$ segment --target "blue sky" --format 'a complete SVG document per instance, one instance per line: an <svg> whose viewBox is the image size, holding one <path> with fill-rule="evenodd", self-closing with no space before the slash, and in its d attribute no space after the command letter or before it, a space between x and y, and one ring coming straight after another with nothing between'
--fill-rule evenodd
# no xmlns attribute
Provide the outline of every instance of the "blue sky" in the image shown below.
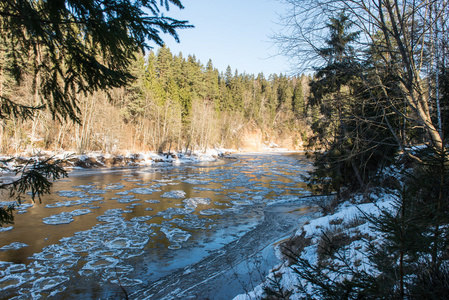
<svg viewBox="0 0 449 300"><path fill-rule="evenodd" d="M194 55L205 65L210 58L214 66L222 73L229 64L234 72L236 68L239 73L256 74L263 72L266 77L270 74L288 73L290 71L288 61L285 57L272 55L277 54L277 48L270 39L270 35L279 30L280 26L276 24L278 20L278 15L283 13L285 6L275 0L183 0L184 10L173 7L164 15L183 20L187 20L196 28L179 30L180 44L176 43L172 37L166 35L164 39L173 54L182 52L183 56Z"/></svg>

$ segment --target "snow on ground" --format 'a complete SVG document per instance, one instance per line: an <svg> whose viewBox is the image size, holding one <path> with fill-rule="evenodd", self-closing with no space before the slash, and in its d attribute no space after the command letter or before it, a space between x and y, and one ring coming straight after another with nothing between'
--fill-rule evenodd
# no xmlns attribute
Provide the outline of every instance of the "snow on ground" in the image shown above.
<svg viewBox="0 0 449 300"><path fill-rule="evenodd" d="M363 203L363 197L359 195L350 200L339 205L334 213L314 219L309 222L296 232L295 237L308 241L309 246L304 247L300 255L301 258L306 260L312 265L317 262L319 254L319 243L324 234L330 234L339 230L346 232L348 235L349 244L345 249L351 258L351 262L355 268L369 272L377 272L371 266L365 254L368 246L366 240L362 240L362 237L370 237L372 243L381 242L383 237L380 233L375 231L371 225L363 219L363 215L379 216L380 212L383 210L393 209L394 195L385 192L379 196L372 195L373 203ZM304 295L297 290L299 285L304 286L307 290L311 291L311 284L303 280L302 281L294 270L298 267L294 263L290 263L286 257L282 254L281 246L277 246L276 251L277 255L282 262L271 270L267 276L265 281L254 288L253 290L235 297L234 300L240 300L261 299L264 295L264 288L269 287L273 287L273 282L279 282L284 292L289 291L293 292L288 299L303 299ZM341 264L341 261L335 260L331 262L337 265Z"/></svg>
<svg viewBox="0 0 449 300"><path fill-rule="evenodd" d="M89 152L85 154L77 154L68 151L58 152L40 150L33 153L24 153L13 156L1 156L0 159L1 164L0 173L6 173L13 172L15 167L21 165L22 162L30 158L39 161L51 157L58 159L66 160L67 164L66 168L75 170L95 167L128 166L149 166L156 163L169 164L183 164L205 162L212 162L225 155L237 152L238 150L218 148L216 149L208 149L204 151L189 151L188 154L182 151L162 154L153 152L139 152L135 153L127 152L120 154L115 154L96 152Z"/></svg>

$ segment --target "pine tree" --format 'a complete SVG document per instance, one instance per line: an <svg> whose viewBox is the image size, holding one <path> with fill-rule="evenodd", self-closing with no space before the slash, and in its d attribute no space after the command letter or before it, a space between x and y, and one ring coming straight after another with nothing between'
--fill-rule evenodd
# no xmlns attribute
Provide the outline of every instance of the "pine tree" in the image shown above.
<svg viewBox="0 0 449 300"><path fill-rule="evenodd" d="M180 21L164 16L161 12L161 6L169 9L169 3L179 8L184 8L179 0L171 0L161 1L159 6L155 1L50 1L17 0L0 2L0 38L1 42L0 57L5 55L11 57L10 64L1 68L3 78L8 72L19 86L22 81L26 71L33 75L33 89L39 101L31 106L13 100L4 92L0 92L0 120L13 118L31 119L35 111L47 108L55 119L70 119L76 122L80 122L77 96L81 93L87 94L102 89L122 86L130 82L133 78L129 68L137 52L148 47L148 41L163 45L160 31L167 32L178 40L177 29L192 27L185 21ZM32 199L50 191L51 184L47 178L57 179L66 174L56 160L43 162L31 161L15 170L16 174L21 174L20 179L8 184L2 184L0 188L9 190L11 195L20 203L22 195L30 188L32 192ZM0 224L12 221L12 209L1 207L0 212Z"/></svg>
<svg viewBox="0 0 449 300"><path fill-rule="evenodd" d="M305 118L306 116L306 107L303 93L302 84L301 80L300 79L296 81L296 84L293 91L292 104L292 110L296 117L299 118Z"/></svg>

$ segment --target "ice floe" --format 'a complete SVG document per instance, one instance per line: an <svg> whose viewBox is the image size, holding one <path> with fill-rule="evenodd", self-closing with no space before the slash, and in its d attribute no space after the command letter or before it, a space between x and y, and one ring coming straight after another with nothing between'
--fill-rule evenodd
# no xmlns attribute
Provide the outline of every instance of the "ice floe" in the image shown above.
<svg viewBox="0 0 449 300"><path fill-rule="evenodd" d="M8 275L0 279L0 290L4 290L13 288L17 288L23 284L24 280L25 279L21 276L17 275Z"/></svg>
<svg viewBox="0 0 449 300"><path fill-rule="evenodd" d="M34 281L33 286L33 290L43 291L52 289L57 286L69 280L70 278L66 276L55 276L51 277L46 277L40 278Z"/></svg>
<svg viewBox="0 0 449 300"><path fill-rule="evenodd" d="M73 186L73 188L88 190L91 189L96 189L97 187L98 186L94 185L88 184L90 185L83 185Z"/></svg>
<svg viewBox="0 0 449 300"><path fill-rule="evenodd" d="M166 192L160 197L167 198L173 198L177 199L181 198L185 198L186 192L181 190L172 190L174 191Z"/></svg>
<svg viewBox="0 0 449 300"><path fill-rule="evenodd" d="M85 193L81 191L63 190L61 191L56 191L55 193L59 195L61 197L65 197L69 198L76 197L83 198L81 197L86 197L86 195Z"/></svg>
<svg viewBox="0 0 449 300"><path fill-rule="evenodd" d="M155 204L157 203L160 203L162 201L152 199L150 200L146 200L143 202Z"/></svg>
<svg viewBox="0 0 449 300"><path fill-rule="evenodd" d="M7 227L0 227L0 232L4 232L9 231L13 229L13 226L9 226Z"/></svg>
<svg viewBox="0 0 449 300"><path fill-rule="evenodd" d="M186 207L191 207L195 208L199 205L208 205L211 203L211 199L209 198L193 197L195 198L191 198L185 199L181 202L185 203Z"/></svg>
<svg viewBox="0 0 449 300"><path fill-rule="evenodd" d="M89 209L79 209L71 212L61 212L63 213L53 215L49 217L43 218L43 223L49 225L53 225L68 224L74 221L73 217L75 216L79 216L87 214L93 212Z"/></svg>
<svg viewBox="0 0 449 300"><path fill-rule="evenodd" d="M181 248L182 243L187 241L191 236L191 234L186 231L176 228L163 227L159 230L164 233L171 244L168 248L171 249L177 249Z"/></svg>
<svg viewBox="0 0 449 300"><path fill-rule="evenodd" d="M90 196L77 200L67 200L59 202L52 203L45 206L47 208L49 208L70 207L78 205L85 205L90 204L93 202L101 201L105 199L104 198L100 196Z"/></svg>
<svg viewBox="0 0 449 300"><path fill-rule="evenodd" d="M152 216L141 216L139 217L135 217L130 220L130 221L135 222L144 222L149 220L152 219Z"/></svg>
<svg viewBox="0 0 449 300"><path fill-rule="evenodd" d="M93 190L88 190L88 193L91 194L104 194L108 191L100 189L99 189L91 189Z"/></svg>
<svg viewBox="0 0 449 300"><path fill-rule="evenodd" d="M151 194L155 192L159 192L162 191L158 189L146 188L135 188L128 191L137 194Z"/></svg>
<svg viewBox="0 0 449 300"><path fill-rule="evenodd" d="M190 179L185 179L187 180L183 180L182 182L194 185L204 185L209 184L210 180L206 180Z"/></svg>
<svg viewBox="0 0 449 300"><path fill-rule="evenodd" d="M103 189L110 190L119 190L124 188L126 186L122 184L109 184Z"/></svg>
<svg viewBox="0 0 449 300"><path fill-rule="evenodd" d="M18 242L14 242L10 244L2 247L1 246L0 251L15 250L25 247L28 247L28 245L24 243Z"/></svg>
<svg viewBox="0 0 449 300"><path fill-rule="evenodd" d="M175 215L187 215L195 211L195 209L191 208L177 208L171 207L163 211L157 213L156 216L161 216L165 219L170 219Z"/></svg>
<svg viewBox="0 0 449 300"><path fill-rule="evenodd" d="M223 211L219 209L207 209L200 211L200 214L203 215L219 215L223 213Z"/></svg>

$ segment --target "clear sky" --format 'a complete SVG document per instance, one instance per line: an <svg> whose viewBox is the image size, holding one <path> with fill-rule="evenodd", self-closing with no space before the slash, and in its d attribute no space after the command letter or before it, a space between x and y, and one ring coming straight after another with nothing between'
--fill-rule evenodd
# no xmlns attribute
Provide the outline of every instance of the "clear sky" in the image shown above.
<svg viewBox="0 0 449 300"><path fill-rule="evenodd" d="M278 14L282 14L285 9L283 5L275 0L183 0L182 2L185 7L182 11L174 6L164 15L182 20L187 20L196 28L179 30L180 44L176 43L173 38L167 35L163 38L168 48L176 55L182 52L183 56L195 55L205 66L210 58L213 64L220 72L224 72L229 64L233 71L237 69L239 73L256 74L263 72L266 77L270 74L288 73L290 71L287 59L281 56L272 57L277 53L277 48L269 37L281 27L277 25Z"/></svg>

